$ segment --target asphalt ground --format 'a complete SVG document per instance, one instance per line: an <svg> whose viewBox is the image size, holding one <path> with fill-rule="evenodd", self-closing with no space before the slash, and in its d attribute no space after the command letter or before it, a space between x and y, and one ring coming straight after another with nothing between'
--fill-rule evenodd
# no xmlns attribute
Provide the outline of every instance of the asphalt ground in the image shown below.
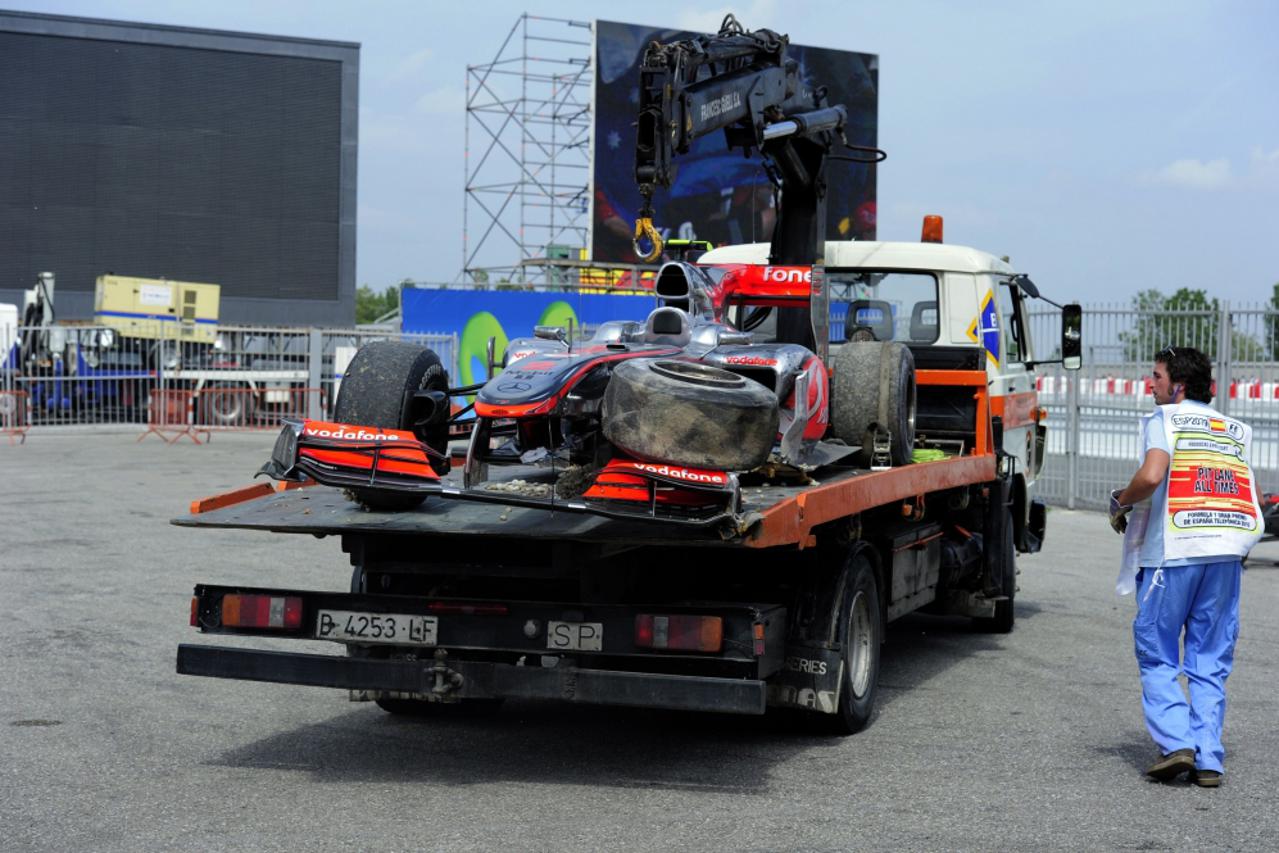
<svg viewBox="0 0 1279 853"><path fill-rule="evenodd" d="M0 445L0 779L0 847L12 851L225 849L518 850L1024 850L1274 849L1279 835L1279 738L1275 723L1279 660L1279 545L1260 545L1244 578L1242 625L1226 730L1227 776L1219 790L1149 783L1141 771L1156 754L1142 723L1130 628L1133 603L1112 593L1120 542L1100 514L1052 509L1044 552L1021 558L1016 631L1004 637L975 633L963 618L908 617L889 626L877 716L864 732L845 739L802 734L780 720L571 706L516 700L486 719L399 719L333 690L176 676L175 646L201 639L187 624L191 588L197 581L344 590L351 570L336 541L256 532L181 529L168 524L194 498L246 483L270 450L272 435L217 435L209 445L136 443L133 435L36 434L22 446Z"/></svg>

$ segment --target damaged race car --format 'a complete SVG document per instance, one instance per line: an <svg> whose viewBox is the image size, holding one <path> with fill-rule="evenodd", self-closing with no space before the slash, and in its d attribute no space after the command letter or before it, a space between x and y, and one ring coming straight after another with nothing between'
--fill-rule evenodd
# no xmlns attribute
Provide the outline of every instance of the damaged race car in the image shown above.
<svg viewBox="0 0 1279 853"><path fill-rule="evenodd" d="M908 464L914 443L915 382L912 352L902 343L875 341L872 328L841 345L828 364L813 348L797 343L753 341L772 311L807 305L812 293L806 270L780 276L775 268L741 264L708 268L674 261L661 269L654 285L659 304L644 321L604 322L591 337L576 342L564 328L539 326L534 337L511 341L501 371L480 386L453 388L438 357L431 350L406 342L374 342L360 349L347 371L336 402L334 422L288 421L263 472L281 480L309 479L347 489L350 497L376 510L410 510L429 496L583 511L603 515L739 527L742 482L803 481L817 468L845 459L870 468ZM449 436L465 423L471 430L460 482L450 477ZM474 392L474 403L459 410L451 401Z"/></svg>

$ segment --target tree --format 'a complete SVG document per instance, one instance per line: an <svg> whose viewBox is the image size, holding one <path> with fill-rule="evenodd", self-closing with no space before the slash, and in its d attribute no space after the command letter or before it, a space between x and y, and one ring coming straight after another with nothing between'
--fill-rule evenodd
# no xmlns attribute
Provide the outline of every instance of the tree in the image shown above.
<svg viewBox="0 0 1279 853"><path fill-rule="evenodd" d="M1279 360L1279 283L1275 283L1272 288L1272 295L1269 306L1269 311L1265 319L1265 330L1270 360L1275 361Z"/></svg>
<svg viewBox="0 0 1279 853"><path fill-rule="evenodd" d="M399 291L403 285L402 281L400 285L391 286L382 292L376 292L369 284L363 284L357 289L356 298L356 312L355 323L360 324L371 323L388 313L395 310L399 307Z"/></svg>
<svg viewBox="0 0 1279 853"><path fill-rule="evenodd" d="M1197 348L1213 359L1217 359L1221 312L1219 299L1208 297L1203 289L1181 288L1169 297L1156 289L1141 290L1133 300L1133 307L1138 316L1132 328L1118 334L1126 362L1148 362L1158 350L1168 346L1184 345ZM1231 359L1237 361L1255 361L1261 358L1263 348L1260 342L1243 332L1231 330ZM1279 299L1279 284L1274 298Z"/></svg>

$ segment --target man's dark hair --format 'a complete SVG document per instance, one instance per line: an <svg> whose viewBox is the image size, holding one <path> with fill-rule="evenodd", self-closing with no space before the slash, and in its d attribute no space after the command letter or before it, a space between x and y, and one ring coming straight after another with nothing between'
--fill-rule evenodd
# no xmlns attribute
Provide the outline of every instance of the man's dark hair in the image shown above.
<svg viewBox="0 0 1279 853"><path fill-rule="evenodd" d="M1182 385L1187 399L1208 403L1211 399L1211 362L1205 354L1193 347L1167 346L1154 355L1155 362L1164 364L1173 383Z"/></svg>

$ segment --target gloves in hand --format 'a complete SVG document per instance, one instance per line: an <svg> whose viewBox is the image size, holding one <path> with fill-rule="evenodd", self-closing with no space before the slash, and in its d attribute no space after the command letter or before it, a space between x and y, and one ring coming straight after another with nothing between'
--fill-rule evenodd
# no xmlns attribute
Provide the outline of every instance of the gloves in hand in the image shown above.
<svg viewBox="0 0 1279 853"><path fill-rule="evenodd" d="M1122 490L1113 490L1110 495L1109 512L1109 519L1112 529L1121 534L1125 532L1127 524L1127 514L1132 510L1132 506L1119 503L1118 496Z"/></svg>

